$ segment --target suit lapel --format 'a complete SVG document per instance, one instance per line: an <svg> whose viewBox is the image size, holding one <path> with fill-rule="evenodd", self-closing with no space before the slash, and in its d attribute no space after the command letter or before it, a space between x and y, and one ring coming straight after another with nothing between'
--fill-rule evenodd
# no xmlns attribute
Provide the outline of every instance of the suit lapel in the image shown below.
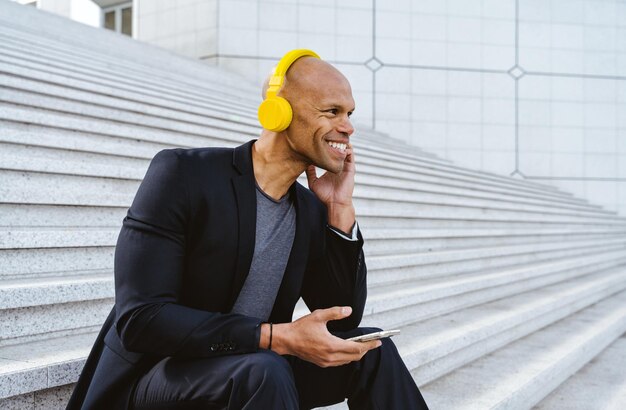
<svg viewBox="0 0 626 410"><path fill-rule="evenodd" d="M235 273L233 280L230 310L232 308L245 281L249 272L253 255L255 245L256 227L256 203L255 182L252 164L251 149L254 140L235 148L233 155L233 165L241 174L232 178L232 183L235 195L237 205L238 225L238 234L237 259Z"/></svg>
<svg viewBox="0 0 626 410"><path fill-rule="evenodd" d="M296 212L296 230L290 254L281 285L277 294L272 312L270 316L274 322L288 322L292 320L293 306L299 296L305 269L309 252L310 232L307 203L302 192L305 188L294 182L290 190L295 202Z"/></svg>

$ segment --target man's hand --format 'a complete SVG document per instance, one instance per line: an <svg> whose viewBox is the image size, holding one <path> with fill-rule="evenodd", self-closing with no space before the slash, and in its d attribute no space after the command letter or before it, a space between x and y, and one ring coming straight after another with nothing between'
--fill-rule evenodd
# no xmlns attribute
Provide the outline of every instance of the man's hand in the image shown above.
<svg viewBox="0 0 626 410"><path fill-rule="evenodd" d="M328 210L328 223L333 226L345 232L349 232L355 221L355 212L352 200L355 182L355 165L352 145L349 143L346 149L347 154L344 163L343 171L337 174L328 171L318 178L316 172L315 165L307 166L306 173L309 187L315 194L326 206Z"/></svg>
<svg viewBox="0 0 626 410"><path fill-rule="evenodd" d="M337 366L360 360L369 350L379 347L383 343L378 340L367 342L359 342L349 341L333 336L326 327L326 323L331 320L338 320L347 317L351 314L351 307L335 307L327 309L319 309L291 323L273 325L272 350L280 354L290 354L313 363L321 367ZM269 341L269 325L263 323L261 333L261 347L267 348Z"/></svg>

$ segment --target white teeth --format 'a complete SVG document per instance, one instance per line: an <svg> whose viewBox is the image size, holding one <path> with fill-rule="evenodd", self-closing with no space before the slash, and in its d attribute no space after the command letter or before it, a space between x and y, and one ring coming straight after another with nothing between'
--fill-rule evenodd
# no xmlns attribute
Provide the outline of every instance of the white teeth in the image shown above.
<svg viewBox="0 0 626 410"><path fill-rule="evenodd" d="M335 148L339 149L343 151L346 149L347 145L347 144L332 142L333 141L328 141L329 145L330 145Z"/></svg>

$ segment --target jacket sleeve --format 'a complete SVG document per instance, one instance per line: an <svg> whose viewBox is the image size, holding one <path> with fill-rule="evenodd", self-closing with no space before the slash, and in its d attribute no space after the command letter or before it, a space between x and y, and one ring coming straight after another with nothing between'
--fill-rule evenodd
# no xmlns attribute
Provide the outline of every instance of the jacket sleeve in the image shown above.
<svg viewBox="0 0 626 410"><path fill-rule="evenodd" d="M332 331L340 331L353 329L357 327L361 321L365 305L367 294L366 276L367 272L363 251L363 238L357 224L357 241L351 241L340 236L328 226L324 215L322 226L325 226L318 238L311 241L312 248L304 279L302 290L302 297L310 311L337 306L352 306L352 313L350 317L337 321L328 322L328 328Z"/></svg>
<svg viewBox="0 0 626 410"><path fill-rule="evenodd" d="M185 263L186 233L190 219L190 202L185 176L185 165L176 150L161 150L153 159L123 222L116 246L114 264L116 300L116 329L125 349L134 352L155 354L163 356L202 357L253 352L257 350L260 334L259 319L236 314L224 314L195 309L178 304L182 289Z"/></svg>

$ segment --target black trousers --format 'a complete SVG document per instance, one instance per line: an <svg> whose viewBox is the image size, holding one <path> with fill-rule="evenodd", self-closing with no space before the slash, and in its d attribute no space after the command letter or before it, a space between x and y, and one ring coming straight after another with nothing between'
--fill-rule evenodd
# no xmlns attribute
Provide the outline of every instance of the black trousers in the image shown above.
<svg viewBox="0 0 626 410"><path fill-rule="evenodd" d="M341 366L322 368L293 356L281 356L271 351L261 350L257 353L197 359L185 359L165 358L152 367L137 383L131 399L133 408L139 409L307 409L339 403L347 398L349 407L355 409L428 409L423 398L391 339L383 339L382 346L367 353L360 361ZM346 338L379 330L374 328L361 328L348 332L337 333L338 337Z"/></svg>

